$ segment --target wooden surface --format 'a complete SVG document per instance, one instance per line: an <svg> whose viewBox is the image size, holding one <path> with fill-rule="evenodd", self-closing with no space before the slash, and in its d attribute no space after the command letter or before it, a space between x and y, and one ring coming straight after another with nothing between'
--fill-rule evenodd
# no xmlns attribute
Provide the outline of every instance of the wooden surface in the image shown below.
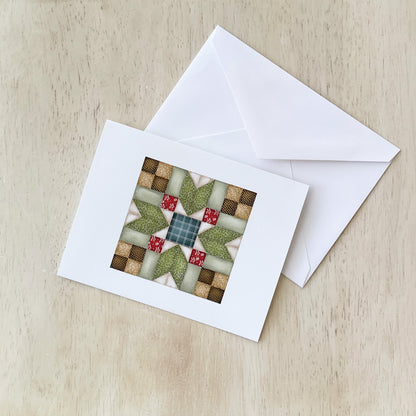
<svg viewBox="0 0 416 416"><path fill-rule="evenodd" d="M416 205L416 3L412 1L253 0L229 1L34 1L3 0L0 11L0 197L0 415L395 415L416 414ZM56 276L56 271L103 124L108 117L143 130L217 23L237 36L402 149L396 159L303 291L282 277L259 344Z"/></svg>

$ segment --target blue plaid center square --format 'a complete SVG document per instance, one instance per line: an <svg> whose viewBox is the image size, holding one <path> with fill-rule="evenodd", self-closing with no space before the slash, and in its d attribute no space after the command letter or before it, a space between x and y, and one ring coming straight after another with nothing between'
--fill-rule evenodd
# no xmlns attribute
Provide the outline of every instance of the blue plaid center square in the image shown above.
<svg viewBox="0 0 416 416"><path fill-rule="evenodd" d="M195 242L200 227L201 221L196 219L184 216L180 214L174 213L168 231L166 238L167 240L192 248Z"/></svg>

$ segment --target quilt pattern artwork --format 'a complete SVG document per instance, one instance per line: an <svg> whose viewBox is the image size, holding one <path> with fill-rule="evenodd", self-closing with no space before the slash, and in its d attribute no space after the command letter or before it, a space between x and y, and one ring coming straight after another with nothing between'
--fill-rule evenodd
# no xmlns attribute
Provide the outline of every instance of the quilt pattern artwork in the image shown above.
<svg viewBox="0 0 416 416"><path fill-rule="evenodd" d="M112 268L216 302L220 304L256 197L256 193L146 157L136 187L111 265Z"/></svg>

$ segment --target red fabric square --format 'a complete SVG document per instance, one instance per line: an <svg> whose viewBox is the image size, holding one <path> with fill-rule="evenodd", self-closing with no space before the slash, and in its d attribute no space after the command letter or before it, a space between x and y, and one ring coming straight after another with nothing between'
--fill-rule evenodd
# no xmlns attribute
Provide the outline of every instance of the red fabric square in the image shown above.
<svg viewBox="0 0 416 416"><path fill-rule="evenodd" d="M178 200L178 198L167 194L164 194L161 206L162 209L166 209L170 211L174 211L176 207Z"/></svg>
<svg viewBox="0 0 416 416"><path fill-rule="evenodd" d="M203 221L209 224L216 225L217 223L220 212L210 208L206 208L202 221Z"/></svg>
<svg viewBox="0 0 416 416"><path fill-rule="evenodd" d="M156 236L152 235L150 238L147 249L150 250L151 250L157 253L161 253L165 240Z"/></svg>
<svg viewBox="0 0 416 416"><path fill-rule="evenodd" d="M206 256L206 253L195 249L193 249L190 256L189 263L202 267L203 264Z"/></svg>

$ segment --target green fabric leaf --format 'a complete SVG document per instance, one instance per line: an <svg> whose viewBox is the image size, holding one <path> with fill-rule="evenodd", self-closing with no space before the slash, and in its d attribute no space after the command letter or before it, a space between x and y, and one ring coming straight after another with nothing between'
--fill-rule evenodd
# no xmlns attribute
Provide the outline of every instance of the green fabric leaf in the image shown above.
<svg viewBox="0 0 416 416"><path fill-rule="evenodd" d="M179 196L180 201L187 215L190 215L206 207L211 194L213 189L214 181L211 182L199 188L196 187L188 172L183 181Z"/></svg>
<svg viewBox="0 0 416 416"><path fill-rule="evenodd" d="M187 267L188 263L179 245L176 245L168 250L161 254L158 262L156 267L153 279L155 279L169 272L170 272L178 288L179 288L183 280Z"/></svg>
<svg viewBox="0 0 416 416"><path fill-rule="evenodd" d="M160 207L151 204L140 200L134 199L134 201L142 217L126 225L126 227L145 234L153 234L160 230L169 226L169 224L164 216Z"/></svg>
<svg viewBox="0 0 416 416"><path fill-rule="evenodd" d="M216 226L205 231L198 236L203 246L207 253L225 260L229 261L233 261L231 257L225 244L241 236L242 234L220 227Z"/></svg>

